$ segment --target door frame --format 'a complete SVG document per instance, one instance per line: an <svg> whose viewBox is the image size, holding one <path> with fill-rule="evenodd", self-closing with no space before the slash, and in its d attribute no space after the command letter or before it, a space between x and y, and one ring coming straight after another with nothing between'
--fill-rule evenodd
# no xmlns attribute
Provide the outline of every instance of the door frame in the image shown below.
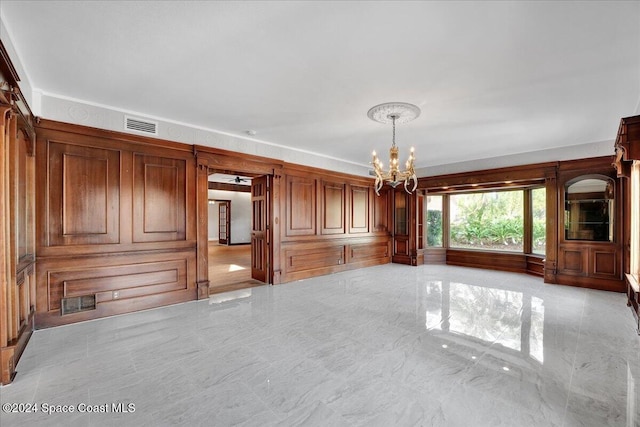
<svg viewBox="0 0 640 427"><path fill-rule="evenodd" d="M276 160L204 146L194 145L194 151L197 161L197 222L198 226L197 235L197 255L196 260L198 299L209 298L208 259L208 175L216 172L237 175L252 176L271 175L270 203L268 204L270 243L268 250L269 267L266 283L275 284L280 284L280 267L279 263L280 241L280 191L282 172L284 164Z"/></svg>

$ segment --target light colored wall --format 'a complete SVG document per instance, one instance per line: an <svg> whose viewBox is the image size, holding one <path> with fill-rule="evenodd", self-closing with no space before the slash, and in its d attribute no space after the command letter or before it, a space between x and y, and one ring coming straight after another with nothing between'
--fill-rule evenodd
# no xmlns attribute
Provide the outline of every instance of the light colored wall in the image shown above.
<svg viewBox="0 0 640 427"><path fill-rule="evenodd" d="M33 98L34 92L30 78L22 64L20 57L13 44L2 14L2 9L0 6L0 39L5 47L13 65L20 79L19 85L20 89L33 112L37 116L41 112L35 108L36 104L39 106L39 100L35 103Z"/></svg>
<svg viewBox="0 0 640 427"><path fill-rule="evenodd" d="M467 172L505 167L557 161L562 161L579 159L612 155L614 143L613 140L605 141L556 148L490 158L478 159L472 161L458 162L454 162L444 165L438 165L416 169L416 173L418 177L424 177Z"/></svg>
<svg viewBox="0 0 640 427"><path fill-rule="evenodd" d="M152 137L189 144L194 144L223 149L240 153L265 157L281 160L292 163L361 176L368 176L369 167L341 161L332 157L326 157L299 150L248 138L244 138L163 118L154 117L139 112L120 110L108 106L91 103L59 95L44 93L40 95L41 110L41 116L48 119L104 129L129 133L134 133L124 129L124 116L129 115L148 119L158 122L158 135Z"/></svg>
<svg viewBox="0 0 640 427"><path fill-rule="evenodd" d="M208 199L231 200L231 239L230 244L251 243L251 197L250 193L215 190L209 190ZM209 239L218 239L218 205L209 205Z"/></svg>

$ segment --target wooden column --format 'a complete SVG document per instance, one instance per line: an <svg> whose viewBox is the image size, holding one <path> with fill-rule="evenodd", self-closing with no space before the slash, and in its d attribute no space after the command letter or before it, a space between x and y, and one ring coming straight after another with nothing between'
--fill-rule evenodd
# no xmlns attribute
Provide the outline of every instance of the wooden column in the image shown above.
<svg viewBox="0 0 640 427"><path fill-rule="evenodd" d="M546 253L544 265L544 283L556 283L557 265L558 237L557 223L558 207L557 171L555 169L551 170L547 170L545 178L546 202Z"/></svg>
<svg viewBox="0 0 640 427"><path fill-rule="evenodd" d="M8 265L9 257L7 232L9 227L8 220L9 216L8 191L8 186L7 182L8 174L8 133L7 126L11 109L10 105L0 105L0 363L0 378L2 384L6 384L12 381L15 366L13 354L9 347L10 338L11 318L10 314L11 302L8 296L9 283L8 276L9 270Z"/></svg>
<svg viewBox="0 0 640 427"><path fill-rule="evenodd" d="M16 373L16 365L32 333L34 326L35 303L34 202L35 195L34 141L35 135L31 126L30 117L22 114L11 98L16 93L11 89L0 103L0 310L0 379L2 384L10 384Z"/></svg>
<svg viewBox="0 0 640 427"><path fill-rule="evenodd" d="M196 165L197 169L196 184L196 201L197 235L197 254L196 258L197 294L197 299L205 299L209 297L208 258L208 161L206 158L198 157L196 151Z"/></svg>

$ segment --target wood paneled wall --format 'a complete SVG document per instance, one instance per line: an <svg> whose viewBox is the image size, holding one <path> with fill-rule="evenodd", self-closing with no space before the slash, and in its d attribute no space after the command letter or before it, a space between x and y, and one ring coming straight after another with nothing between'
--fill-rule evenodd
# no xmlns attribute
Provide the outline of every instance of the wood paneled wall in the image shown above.
<svg viewBox="0 0 640 427"><path fill-rule="evenodd" d="M36 324L40 327L69 323L190 300L197 298L196 275L196 163L190 146L165 142L49 121L41 121L37 128L38 199L37 204L37 287ZM95 298L95 306L81 307L79 311L61 315L61 309L65 301L84 297Z"/></svg>
<svg viewBox="0 0 640 427"><path fill-rule="evenodd" d="M17 76L0 41L0 384L9 384L16 374L16 365L25 348L34 328L35 298L35 252L34 233L35 161L34 156L35 134L32 115L19 90Z"/></svg>
<svg viewBox="0 0 640 427"><path fill-rule="evenodd" d="M289 165L283 168L281 180L285 188L284 199L279 216L284 219L280 236L280 262L278 274L282 283L334 272L386 263L391 260L389 211L389 193L383 192L380 197L375 195L369 179L350 176L310 168L296 167Z"/></svg>
<svg viewBox="0 0 640 427"><path fill-rule="evenodd" d="M611 165L613 155L595 158L538 164L423 178L419 178L419 188L435 193L453 193L457 191L471 191L483 189L525 188L534 185L544 185L546 190L546 254L544 258L531 254L520 254L454 249L449 248L428 250L426 259L430 262L441 262L442 252L446 253L446 264L528 273L543 276L546 282L623 292L625 288L622 275L625 252L623 233L625 228L624 208L625 181L616 178L615 170ZM567 182L579 176L594 174L609 177L615 181L616 191L616 202L614 224L615 233L613 242L572 241L564 239L564 187Z"/></svg>

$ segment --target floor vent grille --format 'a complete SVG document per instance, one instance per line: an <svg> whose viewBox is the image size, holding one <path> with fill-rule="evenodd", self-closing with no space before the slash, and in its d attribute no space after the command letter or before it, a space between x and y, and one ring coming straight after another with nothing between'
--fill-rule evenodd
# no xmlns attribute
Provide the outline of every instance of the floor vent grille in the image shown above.
<svg viewBox="0 0 640 427"><path fill-rule="evenodd" d="M63 298L61 301L61 314L64 315L76 313L90 310L94 310L96 307L96 303L95 294L93 295L88 295L73 297Z"/></svg>

